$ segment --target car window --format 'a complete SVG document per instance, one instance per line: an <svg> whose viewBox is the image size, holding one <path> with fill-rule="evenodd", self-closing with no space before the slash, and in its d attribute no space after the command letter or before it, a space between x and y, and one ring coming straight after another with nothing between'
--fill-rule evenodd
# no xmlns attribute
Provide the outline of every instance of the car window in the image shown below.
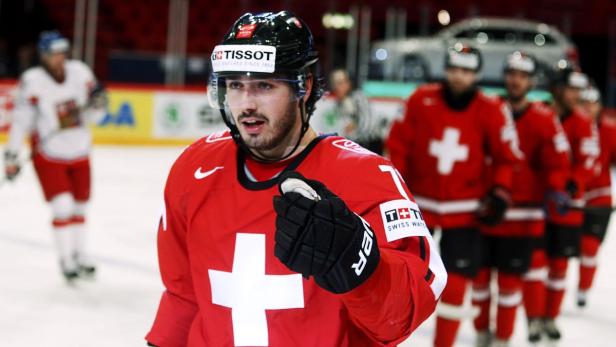
<svg viewBox="0 0 616 347"><path fill-rule="evenodd" d="M374 60L376 61L370 61L368 67L368 79L371 80L384 80L385 78L385 63L382 61L378 61Z"/></svg>
<svg viewBox="0 0 616 347"><path fill-rule="evenodd" d="M427 69L422 60L412 54L411 56L404 56L402 68L400 72L401 74L401 80L405 82L411 81L424 80L428 78L427 73Z"/></svg>
<svg viewBox="0 0 616 347"><path fill-rule="evenodd" d="M545 33L541 33L537 31L525 30L519 32L520 39L522 43L529 44L533 44L537 46L552 45L556 43L556 41L552 35Z"/></svg>
<svg viewBox="0 0 616 347"><path fill-rule="evenodd" d="M464 38L471 39L475 37L476 33L477 32L473 29L466 29L468 30L463 30L455 34L454 38Z"/></svg>
<svg viewBox="0 0 616 347"><path fill-rule="evenodd" d="M455 36L457 38L464 38L476 40L475 41L480 44L486 44L492 42L503 42L509 44L514 44L519 41L518 35L515 31L511 29L501 28L479 28L481 29L466 30L462 31Z"/></svg>

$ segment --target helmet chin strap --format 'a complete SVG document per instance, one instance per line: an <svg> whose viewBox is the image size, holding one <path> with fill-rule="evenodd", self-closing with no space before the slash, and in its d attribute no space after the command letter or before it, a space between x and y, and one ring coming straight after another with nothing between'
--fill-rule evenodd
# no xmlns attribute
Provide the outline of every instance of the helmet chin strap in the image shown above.
<svg viewBox="0 0 616 347"><path fill-rule="evenodd" d="M267 163L272 163L281 161L286 159L292 156L300 145L303 138L307 131L309 127L308 117L306 114L305 103L303 98L300 98L299 103L301 123L301 128L300 132L299 137L292 150L287 154L279 158L271 159L258 154L254 151L248 147L241 137L239 130L235 124L231 124L230 122L226 120L226 116L223 114L223 118L231 130L232 136L234 140L240 147L243 150L248 154L259 161Z"/></svg>

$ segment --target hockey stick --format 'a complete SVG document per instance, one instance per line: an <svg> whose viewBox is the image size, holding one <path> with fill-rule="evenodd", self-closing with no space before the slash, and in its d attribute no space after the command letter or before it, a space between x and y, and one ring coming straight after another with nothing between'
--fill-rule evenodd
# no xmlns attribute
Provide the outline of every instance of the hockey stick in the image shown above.
<svg viewBox="0 0 616 347"><path fill-rule="evenodd" d="M588 206L584 201L576 200L568 201L564 207L566 211L608 211L612 212L616 211L616 206ZM547 207L550 201L555 202L559 201L563 197L559 194L549 193L551 194L547 194L545 202L544 209L547 210Z"/></svg>

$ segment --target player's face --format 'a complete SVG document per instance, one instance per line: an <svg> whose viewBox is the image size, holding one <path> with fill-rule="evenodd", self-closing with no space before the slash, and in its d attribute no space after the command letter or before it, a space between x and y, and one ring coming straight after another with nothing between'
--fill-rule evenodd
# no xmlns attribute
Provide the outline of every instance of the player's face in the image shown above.
<svg viewBox="0 0 616 347"><path fill-rule="evenodd" d="M341 98L349 94L352 88L351 83L348 76L344 73L338 73L333 76L332 81L332 86L334 94L338 97Z"/></svg>
<svg viewBox="0 0 616 347"><path fill-rule="evenodd" d="M594 118L598 117L602 107L600 102L581 101L580 105L583 111Z"/></svg>
<svg viewBox="0 0 616 347"><path fill-rule="evenodd" d="M508 97L513 100L520 100L524 98L529 90L531 89L533 84L531 76L527 73L522 71L512 70L505 73L505 86L507 93Z"/></svg>
<svg viewBox="0 0 616 347"><path fill-rule="evenodd" d="M477 74L475 71L468 69L456 67L449 67L446 71L446 80L449 87L454 94L461 94L469 90L475 83L477 79Z"/></svg>
<svg viewBox="0 0 616 347"><path fill-rule="evenodd" d="M281 148L286 148L289 143L298 136L301 125L297 100L294 92L288 82L274 79L252 79L248 77L240 77L226 80L226 100L244 143L251 149L259 153L268 156L269 152Z"/></svg>
<svg viewBox="0 0 616 347"><path fill-rule="evenodd" d="M44 54L42 57L43 62L49 70L54 74L63 74L64 65L66 58L66 53L51 53L49 54Z"/></svg>
<svg viewBox="0 0 616 347"><path fill-rule="evenodd" d="M581 89L567 86L562 88L561 96L560 100L565 108L568 110L572 110L576 108L579 104L580 100L580 95Z"/></svg>

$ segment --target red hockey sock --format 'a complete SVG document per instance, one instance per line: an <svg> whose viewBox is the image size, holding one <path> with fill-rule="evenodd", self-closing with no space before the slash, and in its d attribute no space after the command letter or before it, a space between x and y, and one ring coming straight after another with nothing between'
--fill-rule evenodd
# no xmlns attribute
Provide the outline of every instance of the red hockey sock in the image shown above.
<svg viewBox="0 0 616 347"><path fill-rule="evenodd" d="M581 255L579 273L579 280L578 289L585 292L591 288L595 273L597 260L596 259L600 244L600 242L598 238L588 235L582 235L581 249L582 253Z"/></svg>
<svg viewBox="0 0 616 347"><path fill-rule="evenodd" d="M522 300L522 277L514 274L498 273L499 294L497 316L496 337L502 340L509 340L513 334L514 327L517 308L520 304Z"/></svg>
<svg viewBox="0 0 616 347"><path fill-rule="evenodd" d="M526 314L529 319L536 318L542 318L545 316L546 300L546 292L545 281L547 277L547 259L544 250L537 250L532 254L531 267L530 269L523 278L523 300Z"/></svg>
<svg viewBox="0 0 616 347"><path fill-rule="evenodd" d="M449 347L453 346L460 324L460 320L463 316L462 311L463 302L466 289L467 279L461 275L453 273L449 273L447 284L444 290L439 304L434 343L434 347Z"/></svg>
<svg viewBox="0 0 616 347"><path fill-rule="evenodd" d="M474 320L474 326L477 331L485 331L489 329L490 313L490 284L491 270L488 268L481 270L473 281L472 304L479 309L479 315Z"/></svg>
<svg viewBox="0 0 616 347"><path fill-rule="evenodd" d="M557 317L560 313L560 310L566 287L566 275L568 264L568 258L554 258L549 260L550 266L549 276L547 286L548 290L546 300L546 316L553 319Z"/></svg>

